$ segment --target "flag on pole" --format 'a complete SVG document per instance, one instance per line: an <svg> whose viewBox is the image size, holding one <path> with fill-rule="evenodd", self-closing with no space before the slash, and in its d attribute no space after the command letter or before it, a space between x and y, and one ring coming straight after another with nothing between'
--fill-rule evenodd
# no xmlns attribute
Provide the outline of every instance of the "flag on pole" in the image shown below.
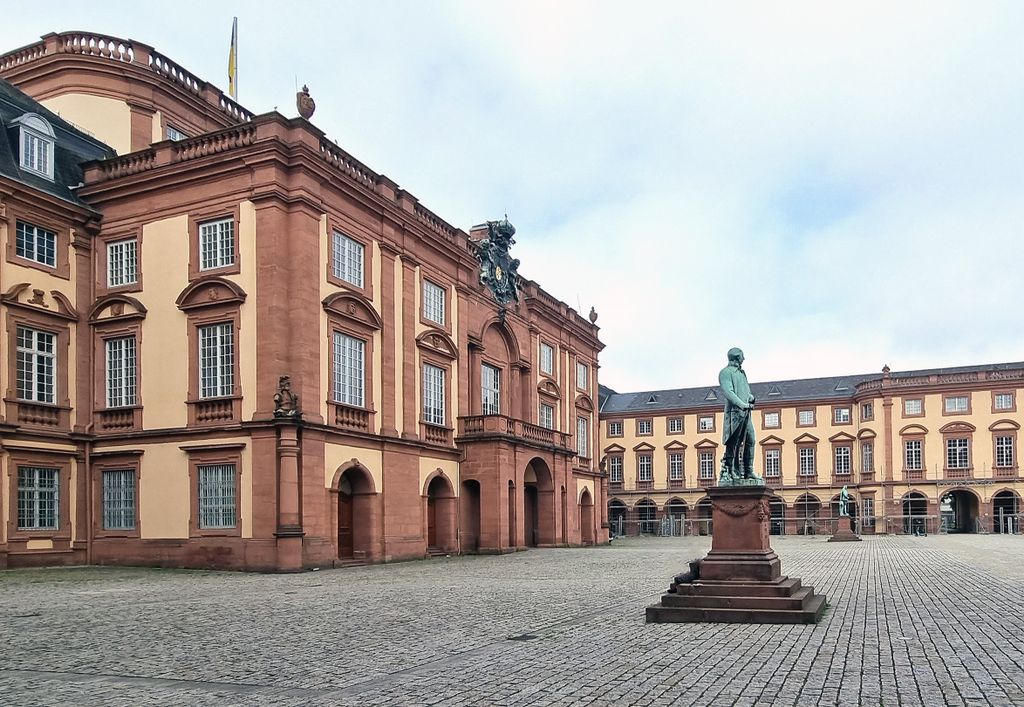
<svg viewBox="0 0 1024 707"><path fill-rule="evenodd" d="M232 28L230 48L228 62L228 71L229 93L232 99L237 100L237 17L234 17Z"/></svg>

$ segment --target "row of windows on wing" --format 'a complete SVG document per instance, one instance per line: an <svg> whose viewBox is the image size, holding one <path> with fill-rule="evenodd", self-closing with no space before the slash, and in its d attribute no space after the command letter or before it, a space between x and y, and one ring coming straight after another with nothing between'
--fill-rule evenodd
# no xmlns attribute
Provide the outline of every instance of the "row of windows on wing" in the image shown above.
<svg viewBox="0 0 1024 707"><path fill-rule="evenodd" d="M17 526L19 530L58 530L60 525L60 500L69 490L61 488L60 469L41 466L19 466L17 473ZM235 464L213 464L197 466L198 521L200 529L228 529L237 527L238 519L237 476ZM137 505L136 471L130 468L102 470L100 498L102 525L104 530L129 531L137 529L136 509Z"/></svg>

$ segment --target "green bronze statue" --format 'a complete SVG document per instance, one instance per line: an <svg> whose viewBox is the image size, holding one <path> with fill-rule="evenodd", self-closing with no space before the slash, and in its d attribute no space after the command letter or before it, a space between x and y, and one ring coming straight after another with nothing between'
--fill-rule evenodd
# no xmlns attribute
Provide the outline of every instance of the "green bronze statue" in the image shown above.
<svg viewBox="0 0 1024 707"><path fill-rule="evenodd" d="M849 510L850 495L847 486L844 484L839 496L839 515L844 517L849 515Z"/></svg>
<svg viewBox="0 0 1024 707"><path fill-rule="evenodd" d="M719 384L726 399L724 408L723 441L725 448L719 482L719 486L752 485L763 485L765 480L754 473L753 464L756 441L752 417L752 412L755 401L750 389L746 374L741 367L745 356L740 348L733 348L728 351L729 364L719 373Z"/></svg>

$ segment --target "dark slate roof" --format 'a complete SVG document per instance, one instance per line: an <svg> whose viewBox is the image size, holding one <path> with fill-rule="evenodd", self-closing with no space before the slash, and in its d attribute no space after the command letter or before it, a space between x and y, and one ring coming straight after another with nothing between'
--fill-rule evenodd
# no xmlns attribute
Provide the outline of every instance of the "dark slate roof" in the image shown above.
<svg viewBox="0 0 1024 707"><path fill-rule="evenodd" d="M881 379L882 373L872 373L818 378L768 382L751 384L752 392L761 407L772 405L774 400L781 404L809 400L839 400L853 398L857 385L866 381ZM671 410L719 407L725 403L719 386L713 385L707 387L636 392L610 395L599 410L603 416L624 413L630 414ZM889 374L894 378L899 378L1019 369L1024 368L1024 362L1018 362L896 372Z"/></svg>
<svg viewBox="0 0 1024 707"><path fill-rule="evenodd" d="M117 155L114 150L94 137L77 128L40 104L8 82L0 78L0 176L9 178L29 187L79 205L87 205L77 197L72 188L83 182L80 164L89 161L109 158ZM10 125L12 121L27 113L35 113L49 122L55 134L54 165L54 181L21 169L19 158L19 127Z"/></svg>
<svg viewBox="0 0 1024 707"><path fill-rule="evenodd" d="M603 407L606 401L612 396L618 394L614 390L602 384L599 384L599 391L598 389L599 397L599 410Z"/></svg>

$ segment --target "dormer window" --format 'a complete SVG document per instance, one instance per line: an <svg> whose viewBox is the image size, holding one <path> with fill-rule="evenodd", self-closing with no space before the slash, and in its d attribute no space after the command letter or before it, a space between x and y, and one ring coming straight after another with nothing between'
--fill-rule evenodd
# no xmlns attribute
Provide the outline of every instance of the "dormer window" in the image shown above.
<svg viewBox="0 0 1024 707"><path fill-rule="evenodd" d="M20 136L20 168L51 180L54 178L54 133L48 122L36 114L28 113L13 121L11 124L19 128Z"/></svg>

